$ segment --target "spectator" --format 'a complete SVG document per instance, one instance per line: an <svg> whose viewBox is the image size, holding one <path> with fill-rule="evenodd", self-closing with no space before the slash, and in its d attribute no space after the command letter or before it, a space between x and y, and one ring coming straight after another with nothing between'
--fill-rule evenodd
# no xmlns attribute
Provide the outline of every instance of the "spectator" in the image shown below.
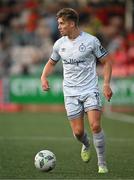
<svg viewBox="0 0 134 180"><path fill-rule="evenodd" d="M0 77L2 77L8 75L10 66L11 65L11 61L9 53L9 48L10 48L5 34L3 34L5 33L1 31L0 34L1 39L0 40Z"/></svg>
<svg viewBox="0 0 134 180"><path fill-rule="evenodd" d="M127 39L128 47L128 52L127 53L129 61L129 75L134 75L134 32L133 32L129 34L128 35Z"/></svg>

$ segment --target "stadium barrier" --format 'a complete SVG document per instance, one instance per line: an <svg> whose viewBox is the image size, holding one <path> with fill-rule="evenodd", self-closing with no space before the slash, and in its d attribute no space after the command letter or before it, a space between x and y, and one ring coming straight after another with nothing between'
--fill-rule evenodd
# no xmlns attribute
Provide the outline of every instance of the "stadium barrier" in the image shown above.
<svg viewBox="0 0 134 180"><path fill-rule="evenodd" d="M41 86L41 82L39 77L29 76L23 76L19 77L11 77L9 80L10 87L9 90L10 101L16 103L22 103L27 104L31 103L38 104L63 104L63 100L62 85L62 78L59 76L52 76L49 78L50 86L50 91L46 92L43 91Z"/></svg>
<svg viewBox="0 0 134 180"><path fill-rule="evenodd" d="M56 105L63 106L64 102L64 99L62 89L62 78L63 77L54 75L54 76L49 77L50 87L50 91L48 92L44 92L41 87L40 77L36 76L16 76L2 79L0 82L0 104L10 104L8 103L19 105L19 107L15 109L21 110L20 105L28 105L29 108L31 104L32 105L39 105L37 106L46 105ZM110 103L111 106L115 106L122 107L120 106L134 107L134 84L133 77L129 77L124 79L123 78L119 78L113 79L112 80L111 84L113 91L114 94ZM100 89L102 89L103 81L100 77L99 82ZM103 96L102 95L102 100L103 104L105 104L105 100Z"/></svg>

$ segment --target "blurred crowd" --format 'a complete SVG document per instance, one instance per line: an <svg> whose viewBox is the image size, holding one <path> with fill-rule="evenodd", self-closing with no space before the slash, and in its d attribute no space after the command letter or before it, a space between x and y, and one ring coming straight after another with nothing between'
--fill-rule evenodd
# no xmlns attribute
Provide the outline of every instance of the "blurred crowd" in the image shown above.
<svg viewBox="0 0 134 180"><path fill-rule="evenodd" d="M134 76L134 33L133 29L128 32L125 27L125 21L124 23L125 13L125 5L124 1L110 1L110 3L106 1L93 0L87 1L89 0L1 0L0 3L0 77L12 75L19 75L21 74L25 75L30 74L34 75L36 74L40 74L44 65L47 61L50 55L52 50L53 44L60 36L57 27L56 15L57 11L64 7L69 7L74 8L78 11L80 16L80 20L79 25L81 29L94 35L98 37L104 46L109 52L113 61L113 76L116 77ZM62 73L62 66L60 62L55 71L55 73ZM98 64L98 73L102 74L101 73L101 66L102 65Z"/></svg>

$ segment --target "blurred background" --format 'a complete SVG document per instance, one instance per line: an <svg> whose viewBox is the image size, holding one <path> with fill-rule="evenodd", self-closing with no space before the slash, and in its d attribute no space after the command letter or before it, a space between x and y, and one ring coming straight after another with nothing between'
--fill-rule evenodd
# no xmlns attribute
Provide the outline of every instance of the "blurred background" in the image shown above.
<svg viewBox="0 0 134 180"><path fill-rule="evenodd" d="M56 105L58 110L58 104L61 110L63 105L62 82L62 64L60 61L57 65L54 74L50 78L50 83L51 89L49 93L42 92L40 80L40 76L44 66L49 58L52 51L53 44L60 36L57 27L56 14L61 8L68 7L75 8L78 12L80 16L80 20L79 25L81 29L98 37L102 43L102 45L110 52L113 62L113 74L112 85L114 93L114 96L111 102L111 107L117 107L114 109L129 110L134 111L134 4L133 0L55 0L1 0L0 3L0 111L19 111L30 108L33 109L44 109L42 105L46 105L45 109L51 105ZM102 77L102 66L97 63L97 69L99 76ZM102 80L100 77L100 86L102 85Z"/></svg>

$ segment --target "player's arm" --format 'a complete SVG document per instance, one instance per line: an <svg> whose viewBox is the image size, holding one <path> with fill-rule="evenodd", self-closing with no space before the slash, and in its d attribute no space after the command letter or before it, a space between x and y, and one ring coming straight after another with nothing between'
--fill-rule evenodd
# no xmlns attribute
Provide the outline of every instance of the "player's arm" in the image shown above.
<svg viewBox="0 0 134 180"><path fill-rule="evenodd" d="M110 55L107 55L105 56L104 57L100 59L100 61L104 66L104 70L103 68L104 72L103 74L104 78L103 89L103 93L105 97L109 102L111 98L113 93L112 94L112 90L110 86L110 83L112 71L112 61Z"/></svg>
<svg viewBox="0 0 134 180"><path fill-rule="evenodd" d="M49 88L49 84L47 78L51 73L52 75L52 73L54 70L54 68L57 62L52 60L53 59L49 59L43 70L41 77L41 80L42 88L44 91L48 91L50 87Z"/></svg>

